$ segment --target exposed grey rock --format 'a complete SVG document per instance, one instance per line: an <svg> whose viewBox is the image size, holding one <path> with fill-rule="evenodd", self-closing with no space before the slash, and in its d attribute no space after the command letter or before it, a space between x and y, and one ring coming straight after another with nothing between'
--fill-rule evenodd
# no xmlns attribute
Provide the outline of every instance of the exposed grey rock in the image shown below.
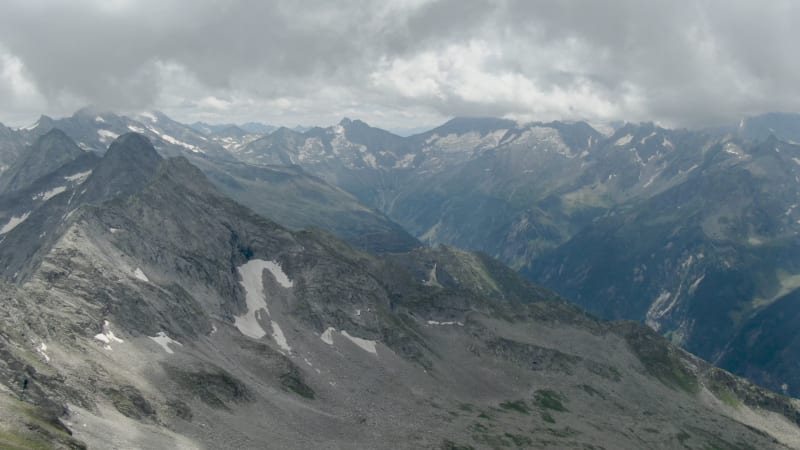
<svg viewBox="0 0 800 450"><path fill-rule="evenodd" d="M383 258L362 252L320 230L290 231L227 199L184 157L157 161L141 136L121 136L98 164L94 188L86 180L86 196L68 219L60 213L72 206L67 195L55 196L22 223L0 245L3 259L27 236L45 228L55 237L28 262L24 278L0 291L0 397L2 422L20 442L85 442L89 448L265 448L440 448L447 445L620 448L702 446L790 448L800 443L797 402L756 387L683 352L641 324L599 322L544 289L533 286L489 258L446 247ZM36 412L66 404L56 416L65 426L59 433L30 428L33 419L10 407L21 402ZM121 157L139 168L126 176L100 167L123 169ZM248 316L265 334L255 339L241 321ZM263 301L265 306L250 316L252 301ZM260 271L243 273L244 266L255 262ZM114 186L100 190L101 179ZM57 226L45 216L57 214Z"/></svg>

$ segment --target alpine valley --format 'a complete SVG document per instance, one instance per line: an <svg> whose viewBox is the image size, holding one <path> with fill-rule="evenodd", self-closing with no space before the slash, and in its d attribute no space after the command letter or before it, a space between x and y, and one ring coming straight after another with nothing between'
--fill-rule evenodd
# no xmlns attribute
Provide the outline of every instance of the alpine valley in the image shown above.
<svg viewBox="0 0 800 450"><path fill-rule="evenodd" d="M41 118L32 128L0 130L0 448L282 448L394 448L761 449L800 448L800 400L799 332L800 260L800 115L774 114L746 119L737 126L704 130L669 130L650 124L627 124L602 132L585 123L519 123L503 119L458 118L422 134L402 137L349 118L329 128L289 129L254 123L243 125L182 124L158 112L129 116L83 109L64 119Z"/></svg>

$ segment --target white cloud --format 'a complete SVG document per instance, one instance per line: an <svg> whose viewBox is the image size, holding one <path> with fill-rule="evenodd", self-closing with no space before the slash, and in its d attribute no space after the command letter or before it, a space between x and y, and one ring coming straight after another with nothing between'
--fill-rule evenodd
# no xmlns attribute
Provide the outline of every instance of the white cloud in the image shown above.
<svg viewBox="0 0 800 450"><path fill-rule="evenodd" d="M409 127L453 115L496 115L542 120L562 118L650 120L679 125L731 122L743 114L796 109L800 99L800 60L791 57L800 32L793 19L800 15L800 2L777 0L768 6L745 0L681 0L653 3L634 0L553 2L545 0L408 0L381 2L311 0L262 2L198 0L190 4L177 0L79 0L75 2L50 2L42 0L13 0L5 3L0 20L0 89L5 101L0 120L34 119L39 112L59 115L87 104L117 110L161 109L181 120L257 120L283 124L328 124L347 114L383 126Z"/></svg>

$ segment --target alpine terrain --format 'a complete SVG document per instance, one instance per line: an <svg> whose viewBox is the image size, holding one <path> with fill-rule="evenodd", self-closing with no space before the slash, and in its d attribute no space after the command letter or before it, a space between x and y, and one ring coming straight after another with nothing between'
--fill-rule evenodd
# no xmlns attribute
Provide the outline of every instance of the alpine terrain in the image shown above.
<svg viewBox="0 0 800 450"><path fill-rule="evenodd" d="M765 386L796 396L800 391L800 368L797 364L795 316L800 314L792 299L798 288L798 253L800 174L800 114L768 114L744 119L737 126L692 130L663 128L650 123L624 124L600 131L583 122L520 123L504 119L456 118L430 131L405 138L347 119L332 127L299 133L283 129L251 142L235 153L238 159L254 164L297 165L348 192L390 217L427 245L445 244L485 252L602 318L640 321L692 352Z"/></svg>
<svg viewBox="0 0 800 450"><path fill-rule="evenodd" d="M12 130L2 146L8 167L0 174L0 297L0 446L7 448L700 448L797 448L800 444L800 401L761 388L677 347L648 326L632 321L607 322L594 318L485 253L475 253L449 245L424 246L388 218L407 201L409 177L436 181L442 189L457 181L453 167L470 172L477 187L485 170L519 170L520 181L538 164L563 164L563 180L536 207L512 214L514 204L480 203L481 208L499 208L494 220L527 220L519 232L539 233L539 243L528 247L529 254L560 261L557 252L604 223L634 213L579 195L570 208L557 208L557 193L607 177L599 161L614 143L587 125L543 124L499 132L508 123L494 120L480 130L464 131L484 121L451 124L428 135L401 138L354 121L303 133L284 129L229 148L205 134L156 114L139 120L81 111L70 119L42 120L32 130ZM656 209L692 178L689 162L662 150L675 169L646 187L618 176L605 185L603 197ZM745 163L727 159L727 166L755 179L773 157L765 143ZM767 221L742 239L761 237L765 249L780 226ZM430 234L410 228L422 241L437 242L454 222L444 221ZM667 134L658 139L686 146L696 138ZM779 159L793 155L793 144L779 143ZM566 163L586 160L587 172L575 173ZM781 296L761 311L780 315ZM726 254L704 250L706 258L724 264ZM630 186L653 190L651 196L632 196ZM717 145L701 158L709 168ZM454 137L469 134L469 150ZM429 202L443 193L430 185ZM756 180L740 189L759 190ZM574 141L559 137L574 132ZM626 157L636 151L619 148Z"/></svg>

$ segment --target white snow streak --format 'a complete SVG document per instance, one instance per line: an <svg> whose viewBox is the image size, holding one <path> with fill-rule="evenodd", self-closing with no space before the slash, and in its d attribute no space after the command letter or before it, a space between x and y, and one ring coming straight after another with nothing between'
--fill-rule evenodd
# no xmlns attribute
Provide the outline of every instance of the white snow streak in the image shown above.
<svg viewBox="0 0 800 450"><path fill-rule="evenodd" d="M173 137L169 135L164 134L160 134L160 137L165 141L171 144L181 146L193 152L198 153L204 153L204 151L193 145L182 141Z"/></svg>
<svg viewBox="0 0 800 450"><path fill-rule="evenodd" d="M359 347L368 352L373 354L377 354L376 341L364 339L352 336L346 331L342 331L341 334Z"/></svg>
<svg viewBox="0 0 800 450"><path fill-rule="evenodd" d="M30 210L20 216L12 216L9 220L0 230L0 235L8 233L21 223L25 221L30 215Z"/></svg>
<svg viewBox="0 0 800 450"><path fill-rule="evenodd" d="M150 281L148 278L141 269L137 267L134 272L133 275L138 279L145 282L149 282Z"/></svg>
<svg viewBox="0 0 800 450"><path fill-rule="evenodd" d="M170 354L174 354L174 352L169 346L170 343L176 345L181 346L183 345L179 342L170 338L165 332L162 331L157 333L157 335L153 337L147 337L152 340L158 344L164 349L166 353Z"/></svg>
<svg viewBox="0 0 800 450"><path fill-rule="evenodd" d="M337 331L333 328L333 327L329 327L321 334L320 338L323 342L329 345L334 345L333 339L333 335L332 334Z"/></svg>
<svg viewBox="0 0 800 450"><path fill-rule="evenodd" d="M247 312L243 315L235 318L235 325L243 334L256 339L262 338L266 333L259 323L262 311L269 317L270 315L263 286L263 270L268 270L282 287L291 288L294 284L283 271L281 267L277 262L260 260L256 259L248 262L237 269L243 279L240 283L245 290ZM292 351L279 325L273 319L271 323L273 331L272 336L280 348L288 352Z"/></svg>
<svg viewBox="0 0 800 450"><path fill-rule="evenodd" d="M620 138L616 141L614 145L617 146L623 146L628 144L632 141L633 137L630 133Z"/></svg>
<svg viewBox="0 0 800 450"><path fill-rule="evenodd" d="M72 182L76 182L79 184L83 183L91 174L93 170L89 170L87 171L78 173L68 176L64 176L64 180Z"/></svg>
<svg viewBox="0 0 800 450"><path fill-rule="evenodd" d="M119 135L118 134L108 130L102 129L98 129L97 133L101 142L105 142L116 139Z"/></svg>
<svg viewBox="0 0 800 450"><path fill-rule="evenodd" d="M43 341L38 348L37 346L37 352L44 357L46 362L50 362L50 357L46 354L47 348L47 346Z"/></svg>
<svg viewBox="0 0 800 450"><path fill-rule="evenodd" d="M280 348L287 352L291 352L291 348L288 343L279 325L276 321L272 320L271 324L273 332L272 335L273 338Z"/></svg>
<svg viewBox="0 0 800 450"><path fill-rule="evenodd" d="M428 320L427 323L428 325L443 326L455 325L459 326L463 326L463 322L453 321L449 321L441 322L432 320Z"/></svg>
<svg viewBox="0 0 800 450"><path fill-rule="evenodd" d="M32 200L41 200L46 201L55 196L66 191L67 187L65 186L60 186L41 193L37 194L32 197Z"/></svg>
<svg viewBox="0 0 800 450"><path fill-rule="evenodd" d="M103 326L103 333L95 334L94 338L106 344L104 347L107 351L112 349L110 345L112 342L119 343L125 342L121 339L117 338L113 332L110 328L110 324L106 319Z"/></svg>
<svg viewBox="0 0 800 450"><path fill-rule="evenodd" d="M154 123L157 122L157 119L155 115L149 112L143 112L139 114L139 117L147 119L152 122Z"/></svg>

